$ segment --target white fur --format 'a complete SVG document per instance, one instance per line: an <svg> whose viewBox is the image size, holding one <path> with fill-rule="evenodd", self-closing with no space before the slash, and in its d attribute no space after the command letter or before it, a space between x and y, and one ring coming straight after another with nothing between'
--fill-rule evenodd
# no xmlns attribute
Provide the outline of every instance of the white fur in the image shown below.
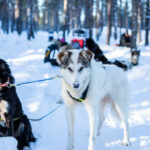
<svg viewBox="0 0 150 150"><path fill-rule="evenodd" d="M4 114L8 112L8 102L4 100L0 100L0 116L4 122L6 122L6 118L5 118Z"/></svg>
<svg viewBox="0 0 150 150"><path fill-rule="evenodd" d="M62 68L61 73L63 77L62 82L62 96L66 105L66 112L68 127L68 141L67 150L74 150L74 134L73 130L74 126L74 120L75 108L77 104L84 104L87 110L89 118L90 132L88 150L95 150L96 144L96 137L99 133L104 120L104 110L106 105L109 103L112 109L123 122L124 124L124 132L123 145L130 145L128 131L128 118L129 96L129 91L127 78L125 72L119 68L115 66L111 65L105 65L104 69L101 64L97 62L93 59L91 60L91 64L88 68L84 68L81 73L77 71L81 66L81 64L77 62L79 55L79 50L73 50L72 53L71 58L73 62L69 64L73 71L74 72L70 72L66 67L66 69ZM80 98L83 92L86 88L89 83L89 87L88 92L85 100L81 103L74 100L67 94L67 89L71 95L76 98ZM81 86L77 89L73 88L73 83L77 81Z"/></svg>

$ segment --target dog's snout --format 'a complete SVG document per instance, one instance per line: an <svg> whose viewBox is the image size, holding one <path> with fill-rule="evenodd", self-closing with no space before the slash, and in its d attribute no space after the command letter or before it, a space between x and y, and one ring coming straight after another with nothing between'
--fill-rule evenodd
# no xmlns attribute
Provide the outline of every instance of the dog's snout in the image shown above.
<svg viewBox="0 0 150 150"><path fill-rule="evenodd" d="M80 85L76 80L73 84L74 89L75 88L79 88L79 84Z"/></svg>

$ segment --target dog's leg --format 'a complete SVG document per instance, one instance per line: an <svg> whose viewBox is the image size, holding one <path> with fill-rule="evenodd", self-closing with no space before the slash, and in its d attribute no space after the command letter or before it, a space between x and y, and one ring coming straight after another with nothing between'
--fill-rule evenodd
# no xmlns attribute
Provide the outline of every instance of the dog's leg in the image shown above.
<svg viewBox="0 0 150 150"><path fill-rule="evenodd" d="M130 145L129 134L129 128L128 121L127 117L124 112L122 108L121 110L121 106L115 104L115 107L116 111L121 119L123 123L124 133L123 142L122 140L122 145L129 146Z"/></svg>
<svg viewBox="0 0 150 150"><path fill-rule="evenodd" d="M86 106L89 118L90 130L89 143L88 150L95 150L96 142L97 133L98 127L98 110L97 106L92 106L91 104L87 104Z"/></svg>
<svg viewBox="0 0 150 150"><path fill-rule="evenodd" d="M8 136L14 136L14 127L12 119L11 121L9 121Z"/></svg>
<svg viewBox="0 0 150 150"><path fill-rule="evenodd" d="M104 107L103 109L100 105L99 116L99 121L98 125L97 136L99 136L101 131L101 129L105 119L104 114Z"/></svg>
<svg viewBox="0 0 150 150"><path fill-rule="evenodd" d="M8 114L5 113L4 116L5 114L6 126L8 129L8 136L14 136L14 127L12 117Z"/></svg>
<svg viewBox="0 0 150 150"><path fill-rule="evenodd" d="M130 145L129 136L129 128L128 121L124 120L123 122L124 128L124 135L122 144L126 146L129 146Z"/></svg>
<svg viewBox="0 0 150 150"><path fill-rule="evenodd" d="M74 121L75 107L76 106L72 105L70 106L66 106L66 114L67 118L68 132L68 140L67 149L65 150L74 150Z"/></svg>

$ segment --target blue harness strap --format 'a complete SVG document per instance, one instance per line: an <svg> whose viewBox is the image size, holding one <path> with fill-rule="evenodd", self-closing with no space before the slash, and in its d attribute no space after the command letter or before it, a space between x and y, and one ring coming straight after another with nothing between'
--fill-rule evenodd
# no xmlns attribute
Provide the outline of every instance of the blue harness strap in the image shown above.
<svg viewBox="0 0 150 150"><path fill-rule="evenodd" d="M17 86L28 84L39 82L47 81L48 80L52 80L56 78L61 78L63 76L60 75L56 75L56 76L44 79L36 80L33 81L23 82L16 84L9 84L8 87Z"/></svg>

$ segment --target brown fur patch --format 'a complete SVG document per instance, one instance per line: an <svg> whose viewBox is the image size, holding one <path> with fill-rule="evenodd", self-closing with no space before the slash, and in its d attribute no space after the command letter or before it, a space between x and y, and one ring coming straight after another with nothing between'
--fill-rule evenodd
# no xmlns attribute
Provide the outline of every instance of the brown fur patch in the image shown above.
<svg viewBox="0 0 150 150"><path fill-rule="evenodd" d="M72 48L72 46L70 45L64 45L66 46L62 46L60 49L63 51L71 50Z"/></svg>
<svg viewBox="0 0 150 150"><path fill-rule="evenodd" d="M58 61L60 62L58 62L61 67L65 68L70 64L68 63L72 62L71 58L72 52L68 51L63 51L59 53L58 56Z"/></svg>
<svg viewBox="0 0 150 150"><path fill-rule="evenodd" d="M78 63L81 63L84 67L88 67L91 61L93 55L91 51L87 50L86 51L84 50L80 52L78 60Z"/></svg>

